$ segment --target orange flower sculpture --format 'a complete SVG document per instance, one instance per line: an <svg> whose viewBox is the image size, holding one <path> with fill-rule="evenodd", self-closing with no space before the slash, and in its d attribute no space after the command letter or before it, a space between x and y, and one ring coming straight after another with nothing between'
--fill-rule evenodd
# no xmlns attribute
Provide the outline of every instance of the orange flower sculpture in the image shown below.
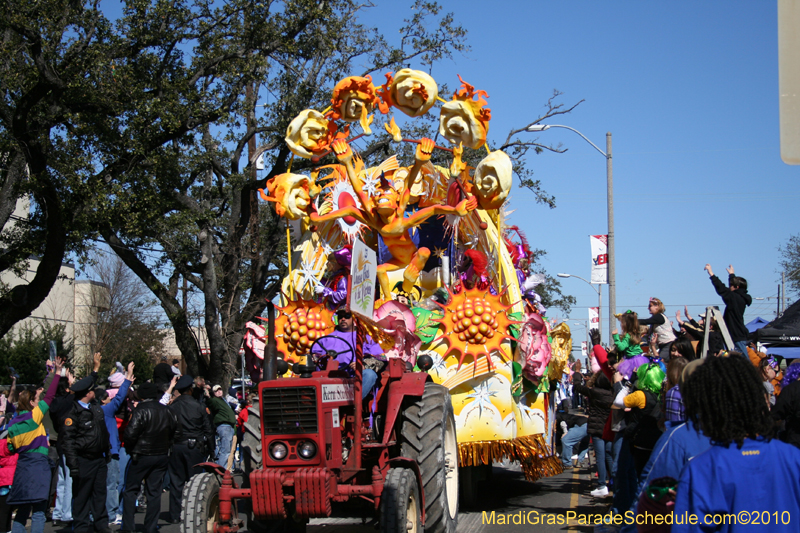
<svg viewBox="0 0 800 533"><path fill-rule="evenodd" d="M451 302L447 307L441 306L446 315L437 322L442 323L447 333L444 338L448 343L448 350L444 357L455 353L459 359L458 369L461 367L467 355L472 355L476 370L480 355L485 355L490 370L494 369L490 355L494 351L502 355L501 343L506 340L515 340L508 333L509 325L519 323L508 318L507 312L510 307L503 304L499 295L492 295L488 290L472 289L462 291L458 294L451 293Z"/></svg>
<svg viewBox="0 0 800 533"><path fill-rule="evenodd" d="M367 117L380 102L370 76L363 77L353 76L342 79L334 88L331 103L331 109L326 115L333 120L343 120L347 122L360 121L362 127L366 133L370 133L369 126L370 121Z"/></svg>
<svg viewBox="0 0 800 533"><path fill-rule="evenodd" d="M306 300L290 301L284 308L279 308L280 314L276 319L275 326L277 350L284 355L284 359L288 362L298 362L309 353L314 341L330 333L334 328L332 312L323 305L311 300Z"/></svg>
<svg viewBox="0 0 800 533"><path fill-rule="evenodd" d="M459 74L459 79L462 83L462 87L453 95L453 99L442 106L440 117L440 126L439 133L455 145L461 143L465 146L476 149L485 144L491 117L491 110L486 107L487 101L483 98L489 95L483 90L476 91L474 87L463 80Z"/></svg>

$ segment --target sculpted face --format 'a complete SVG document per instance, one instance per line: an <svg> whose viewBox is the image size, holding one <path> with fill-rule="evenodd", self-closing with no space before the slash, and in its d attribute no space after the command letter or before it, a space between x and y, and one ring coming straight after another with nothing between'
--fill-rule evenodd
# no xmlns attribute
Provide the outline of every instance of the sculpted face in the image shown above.
<svg viewBox="0 0 800 533"><path fill-rule="evenodd" d="M536 381L543 376L552 355L550 344L547 342L546 331L543 321L537 317L532 317L522 328L519 341L519 346L520 354L524 356L524 363L523 372L528 379L532 381Z"/></svg>
<svg viewBox="0 0 800 533"><path fill-rule="evenodd" d="M276 213L280 216L285 216L290 219L295 220L301 218L306 215L308 206L310 205L310 196L309 191L310 181L308 177L304 175L286 173L277 176L266 183L271 196L267 196L261 193L262 198L266 200L275 202Z"/></svg>
<svg viewBox="0 0 800 533"><path fill-rule="evenodd" d="M493 152L481 161L476 168L473 178L473 183L475 187L475 193L482 208L487 209L496 209L500 207L508 196L512 183L512 164L510 158L503 152L498 150Z"/></svg>
<svg viewBox="0 0 800 533"><path fill-rule="evenodd" d="M375 204L377 213L382 216L388 216L396 213L399 201L399 193L389 185L387 184L378 189L378 195L373 200Z"/></svg>

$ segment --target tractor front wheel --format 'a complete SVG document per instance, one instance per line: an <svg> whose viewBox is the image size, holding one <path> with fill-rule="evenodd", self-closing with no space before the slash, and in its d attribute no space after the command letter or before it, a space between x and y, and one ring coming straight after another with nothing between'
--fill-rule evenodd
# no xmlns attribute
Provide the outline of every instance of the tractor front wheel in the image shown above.
<svg viewBox="0 0 800 533"><path fill-rule="evenodd" d="M184 488L182 503L182 514L181 533L214 533L215 525L219 520L219 495L220 483L217 475L210 473L203 473L193 476Z"/></svg>
<svg viewBox="0 0 800 533"><path fill-rule="evenodd" d="M405 468L391 468L386 478L381 498L381 532L386 533L421 533L423 529L421 522L421 503L419 489L414 472Z"/></svg>

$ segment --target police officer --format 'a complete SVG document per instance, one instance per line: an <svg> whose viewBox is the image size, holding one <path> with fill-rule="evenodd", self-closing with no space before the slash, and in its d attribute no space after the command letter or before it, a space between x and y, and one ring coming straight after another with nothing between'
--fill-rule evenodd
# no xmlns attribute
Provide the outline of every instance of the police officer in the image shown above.
<svg viewBox="0 0 800 533"><path fill-rule="evenodd" d="M93 377L89 376L78 381L71 387L75 400L64 418L59 440L62 444L66 462L73 480L72 487L72 505L73 531L77 533L102 532L110 532L106 507L107 481L107 463L110 459L110 439L102 409L97 405L92 404L95 395ZM94 521L93 526L90 521L90 514Z"/></svg>
<svg viewBox="0 0 800 533"><path fill-rule="evenodd" d="M202 468L195 466L206 461L214 442L215 433L208 415L205 409L199 401L194 398L194 381L191 375L184 375L178 381L175 388L181 393L168 407L176 417L182 434L174 444L168 467L170 483L169 523L180 523L182 495L185 482L193 476L203 472Z"/></svg>
<svg viewBox="0 0 800 533"><path fill-rule="evenodd" d="M169 460L169 454L176 437L180 438L178 425L176 417L167 407L158 401L163 392L153 383L148 382L141 385L137 391L141 400L131 415L131 419L123 435L126 448L131 457L127 473L123 499L123 510L122 531L133 532L135 528L135 502L138 491L144 480L147 504L144 522L144 532L149 533L157 533L158 528L157 524L161 507L162 484Z"/></svg>

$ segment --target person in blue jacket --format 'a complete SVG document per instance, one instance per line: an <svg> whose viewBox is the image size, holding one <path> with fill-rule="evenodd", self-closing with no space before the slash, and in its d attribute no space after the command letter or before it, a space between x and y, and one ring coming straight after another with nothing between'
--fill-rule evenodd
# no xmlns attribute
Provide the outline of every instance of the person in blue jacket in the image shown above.
<svg viewBox="0 0 800 533"><path fill-rule="evenodd" d="M627 517L635 517L638 512L639 495L649 486L651 481L661 478L668 477L679 479L683 468L691 460L711 447L711 440L701 432L692 421L681 420L679 421L666 421L666 429L657 442L652 452L649 460L642 471L633 504ZM679 383L683 396L690 395L697 385L692 381L692 375L697 368L703 364L704 360L695 360L685 367ZM625 525L619 533L633 533L637 531L635 523Z"/></svg>
<svg viewBox="0 0 800 533"><path fill-rule="evenodd" d="M110 521L118 524L121 523L121 515L119 507L120 501L118 489L120 476L120 463L119 459L120 449L119 431L117 425L115 415L122 403L126 399L129 388L135 379L133 372L135 363L129 362L125 378L113 397L105 390L96 398L100 401L110 440L110 449L111 459L108 465L106 506Z"/></svg>
<svg viewBox="0 0 800 533"><path fill-rule="evenodd" d="M772 438L773 428L763 386L755 368L746 357L734 354L726 357L708 358L691 376L692 394L685 396L687 416L713 443L708 450L695 457L683 468L678 484L674 512L673 533L701 531L735 532L760 530L769 531L797 531L797 519L800 515L800 449ZM687 523L686 517L697 516L697 524Z"/></svg>

